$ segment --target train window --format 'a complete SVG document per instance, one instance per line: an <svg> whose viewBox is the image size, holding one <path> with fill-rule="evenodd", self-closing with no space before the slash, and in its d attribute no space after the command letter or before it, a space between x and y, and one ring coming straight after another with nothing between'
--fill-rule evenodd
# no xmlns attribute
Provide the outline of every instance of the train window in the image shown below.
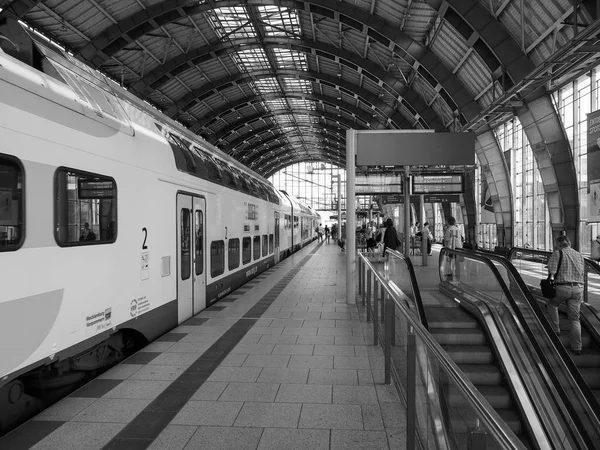
<svg viewBox="0 0 600 450"><path fill-rule="evenodd" d="M268 255L268 237L266 234L262 236L262 256L264 257Z"/></svg>
<svg viewBox="0 0 600 450"><path fill-rule="evenodd" d="M0 155L0 251L6 251L17 250L22 244L24 236L24 197L23 193L24 185L24 171L19 161L15 158L9 157L5 155Z"/></svg>
<svg viewBox="0 0 600 450"><path fill-rule="evenodd" d="M285 220L284 229L290 229L291 227L291 215L287 214L285 216Z"/></svg>
<svg viewBox="0 0 600 450"><path fill-rule="evenodd" d="M64 168L59 168L55 175L55 239L59 246L86 245L115 242L117 235L117 187L114 179L106 176Z"/></svg>
<svg viewBox="0 0 600 450"><path fill-rule="evenodd" d="M299 220L298 216L294 216L294 224L294 228L298 228L299 226Z"/></svg>
<svg viewBox="0 0 600 450"><path fill-rule="evenodd" d="M167 133L167 140L173 151L175 156L176 161L176 165L183 166L182 162L185 162L185 168L188 172L195 173L197 169L198 165L190 149L190 143L186 141L171 133ZM183 161L180 159L183 155Z"/></svg>
<svg viewBox="0 0 600 450"><path fill-rule="evenodd" d="M279 244L280 238L280 214L279 212L275 212L275 224L274 222L275 230L275 247L279 248L280 242Z"/></svg>
<svg viewBox="0 0 600 450"><path fill-rule="evenodd" d="M273 252L274 235L272 234L270 234L269 237L269 254L272 254Z"/></svg>
<svg viewBox="0 0 600 450"><path fill-rule="evenodd" d="M228 243L228 266L229 270L236 269L240 264L240 240L236 238L237 239L230 239Z"/></svg>
<svg viewBox="0 0 600 450"><path fill-rule="evenodd" d="M223 178L221 171L216 162L209 153L199 149L195 148L195 149L202 159L208 170L209 178L214 181L221 182Z"/></svg>
<svg viewBox="0 0 600 450"><path fill-rule="evenodd" d="M253 259L256 260L260 259L261 255L260 253L261 251L261 240L260 236L254 236L253 245Z"/></svg>
<svg viewBox="0 0 600 450"><path fill-rule="evenodd" d="M203 248L203 212L198 210L195 213L195 274L200 276L203 272L204 267L203 265L204 261Z"/></svg>
<svg viewBox="0 0 600 450"><path fill-rule="evenodd" d="M211 276L215 277L224 273L225 258L224 257L224 243L223 239L218 241L213 241L211 244Z"/></svg>
<svg viewBox="0 0 600 450"><path fill-rule="evenodd" d="M242 258L243 264L248 264L251 260L251 238L249 237L244 237L242 243Z"/></svg>
<svg viewBox="0 0 600 450"><path fill-rule="evenodd" d="M181 277L183 281L189 278L191 273L190 265L191 261L190 256L190 210L186 208L181 208L181 228L180 232L181 248Z"/></svg>
<svg viewBox="0 0 600 450"><path fill-rule="evenodd" d="M238 188L237 180L237 176L233 173L230 166L226 162L216 159L215 160L221 168L221 172L223 176L223 181L225 185L232 188L237 190Z"/></svg>
<svg viewBox="0 0 600 450"><path fill-rule="evenodd" d="M240 184L241 191L249 195L252 195L251 189L247 181L246 182L247 175L246 175L237 169L232 167L232 171L238 176L238 180Z"/></svg>

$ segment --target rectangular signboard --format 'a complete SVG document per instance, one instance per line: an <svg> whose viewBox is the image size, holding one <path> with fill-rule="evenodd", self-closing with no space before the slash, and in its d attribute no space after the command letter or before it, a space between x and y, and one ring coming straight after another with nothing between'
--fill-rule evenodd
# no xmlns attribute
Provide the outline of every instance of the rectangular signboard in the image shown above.
<svg viewBox="0 0 600 450"><path fill-rule="evenodd" d="M420 165L475 165L475 133L468 133L434 132L406 130L350 130L356 134L357 166L367 165L411 166Z"/></svg>
<svg viewBox="0 0 600 450"><path fill-rule="evenodd" d="M587 161L588 199L588 222L600 222L600 130L600 110L588 114L587 119L588 123L587 128Z"/></svg>
<svg viewBox="0 0 600 450"><path fill-rule="evenodd" d="M114 197L114 186L112 180L100 179L90 179L80 178L78 181L78 199L89 199L112 198Z"/></svg>
<svg viewBox="0 0 600 450"><path fill-rule="evenodd" d="M389 173L379 173L357 174L355 177L355 191L356 195L372 195L384 193L393 194L403 194L403 179L402 174L391 172Z"/></svg>
<svg viewBox="0 0 600 450"><path fill-rule="evenodd" d="M447 195L424 195L424 203L456 203L460 202L460 196L457 194L451 194ZM381 204L404 204L404 195L385 194L381 196ZM411 202L416 202L419 200L419 196L415 195L411 195Z"/></svg>
<svg viewBox="0 0 600 450"><path fill-rule="evenodd" d="M411 193L416 195L421 194L463 194L465 189L464 182L464 174L443 174L423 173L414 175L411 178Z"/></svg>

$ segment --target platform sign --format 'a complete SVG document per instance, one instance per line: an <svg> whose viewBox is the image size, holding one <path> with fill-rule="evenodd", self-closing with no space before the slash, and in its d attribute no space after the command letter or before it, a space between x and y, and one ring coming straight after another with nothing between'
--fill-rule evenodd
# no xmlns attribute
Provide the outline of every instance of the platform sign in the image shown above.
<svg viewBox="0 0 600 450"><path fill-rule="evenodd" d="M114 185L112 180L100 179L90 179L80 178L78 181L78 199L89 199L112 198L114 197Z"/></svg>
<svg viewBox="0 0 600 450"><path fill-rule="evenodd" d="M464 178L464 174L446 174L442 173L438 174L430 173L423 173L419 174L416 174L411 177L411 193L416 195L423 194L463 194L465 190Z"/></svg>
<svg viewBox="0 0 600 450"><path fill-rule="evenodd" d="M460 195L456 194L450 194L448 195L424 195L424 203L460 203ZM404 204L404 196L396 195L381 195L381 204ZM419 200L419 196L415 195L411 195L411 203L417 202Z"/></svg>
<svg viewBox="0 0 600 450"><path fill-rule="evenodd" d="M403 195L403 178L401 174L397 173L371 173L369 174L357 174L355 177L355 195L397 194Z"/></svg>
<svg viewBox="0 0 600 450"><path fill-rule="evenodd" d="M588 206L588 222L600 222L600 110L591 113L587 115L588 124L587 125L587 152Z"/></svg>

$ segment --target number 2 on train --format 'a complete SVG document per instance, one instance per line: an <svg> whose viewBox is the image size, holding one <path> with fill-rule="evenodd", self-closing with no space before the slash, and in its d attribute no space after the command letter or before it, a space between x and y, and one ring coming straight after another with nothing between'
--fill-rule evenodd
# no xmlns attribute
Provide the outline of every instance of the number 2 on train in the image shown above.
<svg viewBox="0 0 600 450"><path fill-rule="evenodd" d="M147 249L146 241L147 239L147 228L145 227L141 229L144 234L144 240L142 245L142 249L144 250Z"/></svg>

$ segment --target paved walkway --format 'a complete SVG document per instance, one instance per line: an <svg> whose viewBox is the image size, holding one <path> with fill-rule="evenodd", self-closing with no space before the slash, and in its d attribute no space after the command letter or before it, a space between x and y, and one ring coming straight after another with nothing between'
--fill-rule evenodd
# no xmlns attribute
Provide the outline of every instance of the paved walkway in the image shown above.
<svg viewBox="0 0 600 450"><path fill-rule="evenodd" d="M66 449L80 450L115 449L189 450L194 449L405 449L405 410L393 386L383 385L383 356L381 348L369 345L372 333L369 324L360 321L358 308L345 302L345 255L334 243L319 245L314 243L204 311L42 413L0 441L0 448Z"/></svg>

